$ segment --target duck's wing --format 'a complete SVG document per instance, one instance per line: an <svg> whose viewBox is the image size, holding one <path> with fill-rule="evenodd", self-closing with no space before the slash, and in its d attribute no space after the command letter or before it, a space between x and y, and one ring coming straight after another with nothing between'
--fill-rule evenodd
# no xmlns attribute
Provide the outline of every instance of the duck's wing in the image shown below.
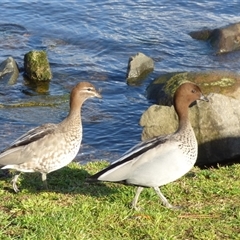
<svg viewBox="0 0 240 240"><path fill-rule="evenodd" d="M2 153L10 149L15 148L20 146L24 146L30 143L38 140L51 133L55 130L57 126L56 124L48 123L49 124L44 124L35 128L30 130L26 133L21 136L13 142L5 149L0 153Z"/></svg>
<svg viewBox="0 0 240 240"><path fill-rule="evenodd" d="M149 150L159 145L164 143L168 138L169 140L170 135L166 135L162 136L158 136L144 141L140 142L123 154L120 158L110 164L112 165L118 162L124 161L125 162L130 160L134 158L139 155L140 155Z"/></svg>
<svg viewBox="0 0 240 240"><path fill-rule="evenodd" d="M122 181L122 175L123 177L127 173L130 168L130 164L131 166L139 160L143 162L148 160L148 158L142 158L143 155L149 151L152 150L158 146L163 144L167 141L168 141L170 135L166 135L168 136L164 136L156 137L152 139L145 141L142 142L136 145L128 151L120 158L104 169L97 173L87 179L89 181L103 180L108 179L104 177L114 171L114 178L115 180L112 179L111 181ZM119 169L119 171L116 170Z"/></svg>

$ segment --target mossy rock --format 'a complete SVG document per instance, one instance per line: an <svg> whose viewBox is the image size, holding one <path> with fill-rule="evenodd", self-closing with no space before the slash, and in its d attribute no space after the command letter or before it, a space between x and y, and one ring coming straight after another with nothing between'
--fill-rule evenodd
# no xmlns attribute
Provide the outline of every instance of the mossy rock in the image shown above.
<svg viewBox="0 0 240 240"><path fill-rule="evenodd" d="M200 86L203 93L206 95L210 93L219 93L233 98L240 99L240 75L232 72L214 71L216 72L175 72L162 75L154 80L147 88L147 97L152 100L153 100L159 104L166 105L172 105L172 97L178 86L185 82L193 82Z"/></svg>
<svg viewBox="0 0 240 240"><path fill-rule="evenodd" d="M43 81L50 81L52 77L52 75L46 51L31 51L24 55L24 61L25 73L27 77L30 81L36 82Z"/></svg>

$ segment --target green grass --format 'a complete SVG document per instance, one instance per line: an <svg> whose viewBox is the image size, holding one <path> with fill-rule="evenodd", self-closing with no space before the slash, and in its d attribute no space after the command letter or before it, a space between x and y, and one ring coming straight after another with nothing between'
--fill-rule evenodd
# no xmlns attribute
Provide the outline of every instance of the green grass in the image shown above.
<svg viewBox="0 0 240 240"><path fill-rule="evenodd" d="M240 164L223 167L206 169L202 170L196 167L187 175L175 182L162 187L162 191L172 204L182 206L182 210L171 210L164 207L159 200L153 189L145 189L140 196L139 203L140 211L134 211L128 206L135 194L135 187L111 183L88 184L83 181L88 175L96 172L106 166L108 162L101 161L81 166L75 163L70 164L69 166L48 175L48 182L49 190L43 190L40 174L35 173L22 174L19 181L20 192L17 194L13 192L9 177L0 177L0 239L65 239L127 239L131 240L148 239L180 240L185 239L207 239L240 239Z"/></svg>

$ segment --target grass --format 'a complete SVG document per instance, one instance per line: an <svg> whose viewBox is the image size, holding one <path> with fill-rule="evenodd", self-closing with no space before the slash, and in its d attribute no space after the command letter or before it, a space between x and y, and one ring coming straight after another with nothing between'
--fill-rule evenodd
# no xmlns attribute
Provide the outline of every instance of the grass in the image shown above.
<svg viewBox="0 0 240 240"><path fill-rule="evenodd" d="M89 174L93 174L108 164L104 160L84 165L73 163L66 167L48 175L48 182L49 190L43 190L40 174L35 173L21 174L18 185L21 191L17 194L13 192L9 177L0 177L0 239L59 239L97 239L101 240L110 239L127 239L131 240L148 239L166 240L193 239L209 240L214 239L240 239L240 164L216 168L211 168L202 170L196 167L188 174L182 178L161 188L162 192L172 204L183 206L182 210L171 210L163 207L153 189L145 189L140 196L139 201L140 211L135 211L130 208L129 204L133 198L135 193L134 187L111 183L88 184L83 181Z"/></svg>

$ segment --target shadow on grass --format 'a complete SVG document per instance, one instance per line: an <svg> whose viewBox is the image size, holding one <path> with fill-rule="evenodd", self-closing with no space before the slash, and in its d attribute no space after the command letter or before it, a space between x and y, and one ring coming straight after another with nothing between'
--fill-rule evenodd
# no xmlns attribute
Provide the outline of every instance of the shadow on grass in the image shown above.
<svg viewBox="0 0 240 240"><path fill-rule="evenodd" d="M84 181L86 178L90 176L90 175L86 170L78 168L72 168L67 166L54 172L47 174L47 181L48 189L46 189L41 179L41 173L21 173L21 174L18 180L17 185L21 193L22 192L26 191L29 193L35 194L39 192L52 192L66 194L78 194L89 195L97 197L105 196L111 194L116 193L118 189L109 187L103 183L98 183L90 184ZM11 181L13 177L17 172L10 173L6 171L0 170L0 179L6 181L6 184L4 184L4 190L9 192L14 193Z"/></svg>

